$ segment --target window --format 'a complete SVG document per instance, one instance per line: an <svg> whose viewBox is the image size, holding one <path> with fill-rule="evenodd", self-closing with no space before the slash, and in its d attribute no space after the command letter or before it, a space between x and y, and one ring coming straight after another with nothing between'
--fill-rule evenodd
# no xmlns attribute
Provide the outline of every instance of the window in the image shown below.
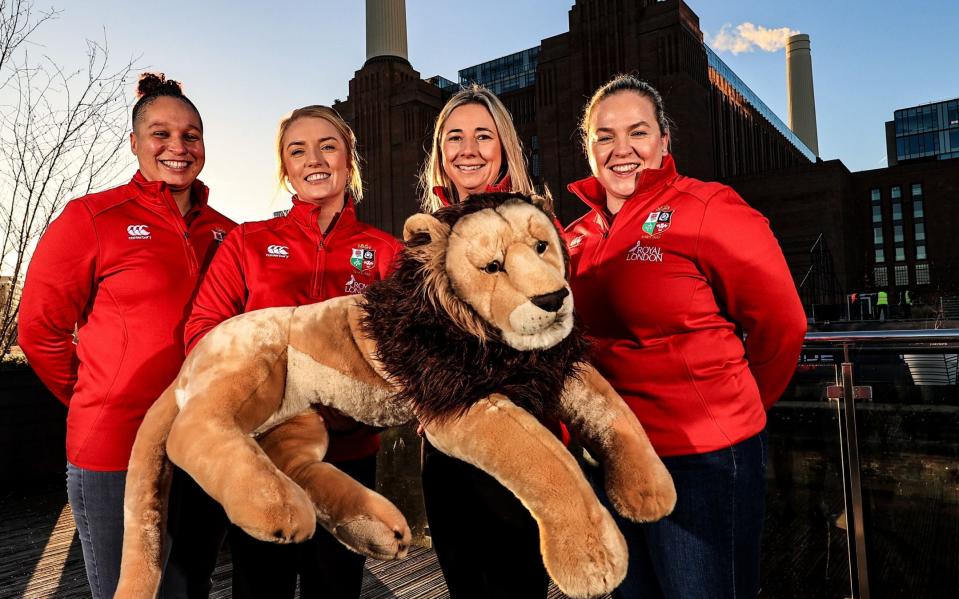
<svg viewBox="0 0 959 599"><path fill-rule="evenodd" d="M913 217L918 219L924 217L924 209L923 202L921 198L913 200Z"/></svg>
<svg viewBox="0 0 959 599"><path fill-rule="evenodd" d="M881 267L878 266L874 268L874 282L876 286L883 287L888 286L888 281L887 270L884 266Z"/></svg>
<svg viewBox="0 0 959 599"><path fill-rule="evenodd" d="M921 285L930 284L929 264L917 264L915 267L916 284Z"/></svg>
<svg viewBox="0 0 959 599"><path fill-rule="evenodd" d="M905 261L905 253L904 248L900 245L895 248L896 261L899 262Z"/></svg>
<svg viewBox="0 0 959 599"><path fill-rule="evenodd" d="M877 203L881 200L881 196L880 191L879 189L872 189L871 192L871 200L873 203Z"/></svg>
<svg viewBox="0 0 959 599"><path fill-rule="evenodd" d="M895 268L895 286L908 286L908 266L904 265L896 265Z"/></svg>
<svg viewBox="0 0 959 599"><path fill-rule="evenodd" d="M917 242L925 240L924 222L915 222L915 239Z"/></svg>
<svg viewBox="0 0 959 599"><path fill-rule="evenodd" d="M895 201L892 205L892 219L895 223L902 220L902 211L901 204L899 201Z"/></svg>
<svg viewBox="0 0 959 599"><path fill-rule="evenodd" d="M899 186L895 186L891 188L891 198L895 200L901 198L901 189Z"/></svg>
<svg viewBox="0 0 959 599"><path fill-rule="evenodd" d="M927 259L926 248L924 243L916 246L916 259L923 260Z"/></svg>
<svg viewBox="0 0 959 599"><path fill-rule="evenodd" d="M874 223L879 223L882 221L881 208L879 205L873 205L873 210L872 219Z"/></svg>
<svg viewBox="0 0 959 599"><path fill-rule="evenodd" d="M903 226L900 224L894 226L894 241L897 243L902 243L904 239L903 232Z"/></svg>
<svg viewBox="0 0 959 599"><path fill-rule="evenodd" d="M923 192L922 191L922 183L916 183L911 185L911 193L913 197L921 197Z"/></svg>
<svg viewBox="0 0 959 599"><path fill-rule="evenodd" d="M882 248L876 248L875 251L875 262L877 263L881 263L885 262L884 251Z"/></svg>
<svg viewBox="0 0 959 599"><path fill-rule="evenodd" d="M883 232L881 226L876 226L878 227L874 227L874 245L883 245Z"/></svg>

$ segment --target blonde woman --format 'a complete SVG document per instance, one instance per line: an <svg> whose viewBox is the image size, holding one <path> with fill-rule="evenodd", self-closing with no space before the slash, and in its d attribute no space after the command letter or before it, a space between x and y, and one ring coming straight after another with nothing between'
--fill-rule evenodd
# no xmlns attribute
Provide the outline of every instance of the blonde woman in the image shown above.
<svg viewBox="0 0 959 599"><path fill-rule="evenodd" d="M388 275L400 243L387 233L357 220L353 204L362 198L362 184L355 137L348 124L332 109L325 106L309 106L295 110L280 122L276 145L280 182L294 193L292 209L285 216L241 225L226 238L198 292L185 332L188 351L217 324L238 314L264 308L302 305L363 291L369 284ZM349 550L328 533L320 529L312 539L299 545L279 545L257 541L235 526L229 531L233 560L233 597L293 599L298 575L301 598L357 599L361 591L364 557ZM379 444L377 432L344 418L323 415L331 432L331 445L325 459L369 487L375 487L375 457Z"/></svg>
<svg viewBox="0 0 959 599"><path fill-rule="evenodd" d="M452 598L529 598L546 597L549 580L540 556L537 524L515 496L492 477L469 464L442 454L427 443L423 471L423 487L432 541ZM422 206L428 212L464 200L471 194L493 191L514 191L530 194L533 190L520 142L508 112L498 98L488 90L474 85L455 94L446 104L436 121L430 154L421 172Z"/></svg>

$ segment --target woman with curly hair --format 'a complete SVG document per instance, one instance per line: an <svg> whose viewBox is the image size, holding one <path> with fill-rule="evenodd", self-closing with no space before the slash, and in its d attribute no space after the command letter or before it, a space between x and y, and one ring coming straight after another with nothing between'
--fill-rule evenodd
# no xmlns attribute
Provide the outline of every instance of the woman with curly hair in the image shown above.
<svg viewBox="0 0 959 599"><path fill-rule="evenodd" d="M137 430L147 410L177 374L184 357L183 328L189 304L212 255L234 223L207 205L208 189L197 178L205 163L203 124L196 106L183 94L179 83L148 72L139 79L138 98L132 112L131 148L140 168L127 184L70 201L42 237L33 256L24 285L18 328L19 342L36 374L67 408L67 491L82 547L87 576L94 599L113 597L119 576L123 526L123 500L127 465Z"/></svg>

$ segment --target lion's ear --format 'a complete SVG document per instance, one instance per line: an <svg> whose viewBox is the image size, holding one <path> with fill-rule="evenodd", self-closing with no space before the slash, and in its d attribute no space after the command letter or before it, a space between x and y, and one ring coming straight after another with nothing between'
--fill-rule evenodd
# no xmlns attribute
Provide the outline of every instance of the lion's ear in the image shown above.
<svg viewBox="0 0 959 599"><path fill-rule="evenodd" d="M423 213L418 213L411 216L406 220L403 233L404 241L409 242L419 238L428 243L448 236L450 230L449 226L441 222L431 215Z"/></svg>
<svg viewBox="0 0 959 599"><path fill-rule="evenodd" d="M533 193L530 197L532 204L541 210L548 214L552 214L552 203L550 197L547 195L542 195Z"/></svg>

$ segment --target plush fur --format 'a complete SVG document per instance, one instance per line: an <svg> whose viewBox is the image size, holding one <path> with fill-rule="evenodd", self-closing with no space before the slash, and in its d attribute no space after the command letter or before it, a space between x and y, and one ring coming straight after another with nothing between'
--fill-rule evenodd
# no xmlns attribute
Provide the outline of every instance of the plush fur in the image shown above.
<svg viewBox="0 0 959 599"><path fill-rule="evenodd" d="M526 351L517 350L503 341L500 334L447 286L438 285L430 275L434 270L424 267L423 257L408 252L400 255L396 274L388 279L374 283L365 293L363 331L377 343L377 357L398 388L395 399L410 403L421 421L459 417L475 403L495 392L504 394L515 404L539 418L553 412L570 375L575 375L585 358L587 343L578 328L552 347ZM441 209L433 216L451 228L463 216L486 210L493 210L506 201L517 201L516 195L492 193ZM407 242L413 247L429 247L430 239L426 233L418 233ZM456 305L461 320L469 319L468 326L451 319L450 305ZM475 330L483 330L482 338L476 335ZM436 349L456 348L455 352Z"/></svg>
<svg viewBox="0 0 959 599"><path fill-rule="evenodd" d="M621 515L640 522L668 515L676 501L673 483L630 409L583 358L585 343L573 326L573 303L566 278L567 256L552 220L528 197L493 193L429 215L413 215L405 225L407 243L394 276L371 287L365 297L349 296L297 308L274 308L241 315L220 324L196 346L173 383L148 412L135 443L127 477L123 563L117 597L152 597L158 589L170 470L167 458L190 474L208 494L222 504L231 520L256 538L295 543L311 537L318 522L352 550L383 559L403 557L409 544L409 528L392 503L323 461L328 442L326 414L331 409L373 426L392 426L419 417L429 440L441 451L485 470L516 494L539 523L543 563L561 590L574 597L600 596L616 586L626 573L626 545L608 512L599 503L570 454L537 418L552 415L563 419L606 467L607 493Z"/></svg>

